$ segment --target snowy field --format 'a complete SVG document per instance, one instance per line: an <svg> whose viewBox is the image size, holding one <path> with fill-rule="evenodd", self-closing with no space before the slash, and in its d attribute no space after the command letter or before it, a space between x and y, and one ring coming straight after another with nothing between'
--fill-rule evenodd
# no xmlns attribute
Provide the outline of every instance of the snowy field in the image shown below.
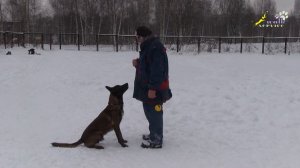
<svg viewBox="0 0 300 168"><path fill-rule="evenodd" d="M131 64L131 60L137 57L138 52L117 52L73 51L39 51L41 55L27 55L27 49L15 48L10 56L4 55L8 50L0 49L0 168L163 168L297 168L300 164L300 54L286 55L282 54L272 55L250 54L203 54L169 53L170 73L170 79L173 97L164 107L164 145L162 149L154 150L140 148L142 134L147 133L147 123L142 110L142 104L132 98L134 75L135 71ZM118 143L114 133L110 132L101 143L106 148L103 150L91 149L81 146L72 149L54 148L49 144L54 141L63 142L74 142L80 138L82 132L107 104L109 92L105 89L106 85L110 86L129 82L129 90L124 94L125 112L121 127L124 138L128 141L129 148L122 148Z"/></svg>

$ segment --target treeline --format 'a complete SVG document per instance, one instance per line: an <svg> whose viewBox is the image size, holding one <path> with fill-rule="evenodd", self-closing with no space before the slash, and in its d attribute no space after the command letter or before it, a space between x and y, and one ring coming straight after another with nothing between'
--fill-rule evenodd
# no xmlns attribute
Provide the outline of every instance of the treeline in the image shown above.
<svg viewBox="0 0 300 168"><path fill-rule="evenodd" d="M86 34L133 34L136 27L140 25L148 25L160 36L168 35L199 36L283 36L300 36L300 31L299 20L294 17L293 13L289 13L289 17L283 28L262 28L254 27L255 22L259 20L264 12L268 10L268 15L273 16L276 14L276 4L274 0L254 0L254 2L247 0L49 0L49 7L44 7L39 0L5 0L0 2L0 20L2 24L0 30L4 31L6 21L16 21L22 26L13 26L14 31L55 33L77 33L83 36Z"/></svg>

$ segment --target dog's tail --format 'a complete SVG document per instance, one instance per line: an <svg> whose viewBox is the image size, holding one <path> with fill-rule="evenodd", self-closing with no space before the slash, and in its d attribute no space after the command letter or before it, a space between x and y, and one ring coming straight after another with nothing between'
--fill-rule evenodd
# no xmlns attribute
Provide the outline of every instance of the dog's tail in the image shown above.
<svg viewBox="0 0 300 168"><path fill-rule="evenodd" d="M72 143L58 143L56 142L52 143L52 146L55 147L59 147L72 148L76 147L81 144L83 143L82 139L80 139L76 142Z"/></svg>

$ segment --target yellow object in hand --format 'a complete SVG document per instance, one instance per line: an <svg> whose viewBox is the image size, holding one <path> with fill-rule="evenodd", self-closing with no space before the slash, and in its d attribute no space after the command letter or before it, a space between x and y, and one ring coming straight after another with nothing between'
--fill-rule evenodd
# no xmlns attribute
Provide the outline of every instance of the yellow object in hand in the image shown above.
<svg viewBox="0 0 300 168"><path fill-rule="evenodd" d="M162 110L162 106L160 105L155 105L155 111L160 112Z"/></svg>

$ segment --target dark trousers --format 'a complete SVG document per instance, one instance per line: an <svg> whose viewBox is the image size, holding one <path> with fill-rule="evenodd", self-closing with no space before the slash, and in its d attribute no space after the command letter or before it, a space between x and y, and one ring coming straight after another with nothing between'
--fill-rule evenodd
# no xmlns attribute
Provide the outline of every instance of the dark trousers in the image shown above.
<svg viewBox="0 0 300 168"><path fill-rule="evenodd" d="M149 123L150 139L153 143L157 143L162 144L163 140L163 111L162 104L153 104L143 103L143 107L144 109L145 115Z"/></svg>

